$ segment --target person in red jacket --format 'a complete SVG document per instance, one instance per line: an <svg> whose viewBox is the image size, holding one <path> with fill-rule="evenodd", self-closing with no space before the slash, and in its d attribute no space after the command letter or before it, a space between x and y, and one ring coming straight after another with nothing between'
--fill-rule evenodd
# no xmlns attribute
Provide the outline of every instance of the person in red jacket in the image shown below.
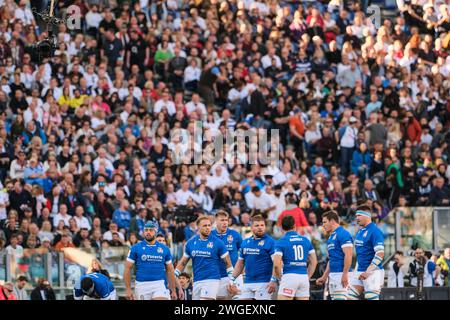
<svg viewBox="0 0 450 320"><path fill-rule="evenodd" d="M288 215L290 215L294 217L295 222L296 230L299 234L304 235L305 233L304 228L309 226L309 224L303 211L301 208L296 207L292 209L283 211L278 218L277 223L280 227L281 226L281 222L284 217Z"/></svg>
<svg viewBox="0 0 450 320"><path fill-rule="evenodd" d="M421 126L419 122L414 116L412 112L407 112L406 116L407 116L406 132L408 138L413 144L415 146L420 142L420 138L421 136L422 130Z"/></svg>
<svg viewBox="0 0 450 320"><path fill-rule="evenodd" d="M0 301L3 300L17 300L17 299L13 293L13 284L8 282L7 282L2 286L0 286Z"/></svg>

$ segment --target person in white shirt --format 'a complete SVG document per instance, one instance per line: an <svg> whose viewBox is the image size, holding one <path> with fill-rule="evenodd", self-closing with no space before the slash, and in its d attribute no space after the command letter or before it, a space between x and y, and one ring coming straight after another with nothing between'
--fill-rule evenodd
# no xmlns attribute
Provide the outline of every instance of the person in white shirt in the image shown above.
<svg viewBox="0 0 450 320"><path fill-rule="evenodd" d="M358 130L356 126L357 119L352 116L349 120L349 125L342 128L338 131L340 138L340 158L341 172L343 176L346 176L349 171L349 165L352 158L352 155L356 145L356 139L358 134Z"/></svg>
<svg viewBox="0 0 450 320"><path fill-rule="evenodd" d="M81 206L77 206L75 210L75 214L74 218L76 221L77 222L77 226L81 229L81 228L85 228L89 231L91 230L91 226L88 219L82 215L84 215L84 208Z"/></svg>
<svg viewBox="0 0 450 320"><path fill-rule="evenodd" d="M404 286L404 273L402 269L403 269L404 261L403 252L401 251L397 251L394 256L394 260L389 262L388 274L386 275L388 276L387 285L388 288L403 288Z"/></svg>
<svg viewBox="0 0 450 320"><path fill-rule="evenodd" d="M200 95L197 93L193 93L192 98L192 100L187 103L186 104L185 106L187 115L190 116L191 113L199 109L203 115L206 115L207 111L206 112L206 107L200 100Z"/></svg>
<svg viewBox="0 0 450 320"><path fill-rule="evenodd" d="M27 164L26 156L24 152L23 151L19 151L18 153L18 157L14 160L11 163L10 170L9 174L12 179L23 179L24 177L24 171Z"/></svg>
<svg viewBox="0 0 450 320"><path fill-rule="evenodd" d="M9 195L6 188L5 190L2 185L1 187L0 192L0 223L7 219L7 211L6 209L9 205ZM1 185L1 181L0 183Z"/></svg>
<svg viewBox="0 0 450 320"><path fill-rule="evenodd" d="M191 16L193 21L203 30L206 30L207 28L205 21L200 15L199 17L198 10L194 8L193 7L190 11Z"/></svg>
<svg viewBox="0 0 450 320"><path fill-rule="evenodd" d="M98 8L96 4L92 5L90 11L89 10L85 17L86 21L86 25L87 29L93 28L98 29L100 24L100 23L103 19L102 15L98 12Z"/></svg>
<svg viewBox="0 0 450 320"><path fill-rule="evenodd" d="M253 211L259 211L262 215L266 217L269 215L270 211L274 210L276 208L276 204L274 200L270 195L265 192L264 192L258 187L256 186L252 188L252 193L254 194L253 203Z"/></svg>
<svg viewBox="0 0 450 320"><path fill-rule="evenodd" d="M33 14L29 8L27 8L27 1L25 0L21 0L19 3L19 7L15 10L14 17L15 19L19 19L23 22L25 26L30 25L35 25L35 20Z"/></svg>
<svg viewBox="0 0 450 320"><path fill-rule="evenodd" d="M55 228L58 226L60 220L64 221L64 224L69 227L69 221L72 217L67 213L68 210L66 205L65 204L61 204L59 208L59 213L54 216L53 220L53 224Z"/></svg>
<svg viewBox="0 0 450 320"><path fill-rule="evenodd" d="M23 115L24 117L24 122L26 126L28 122L29 122L33 120L39 122L42 128L43 122L43 116L44 114L42 108L38 107L36 102L32 101L29 105L29 106L25 111Z"/></svg>
<svg viewBox="0 0 450 320"><path fill-rule="evenodd" d="M161 112L163 108L166 108L169 115L172 116L176 113L176 110L175 105L173 101L169 100L169 92L167 89L163 91L161 99L157 100L154 106L153 112L157 114L157 113Z"/></svg>
<svg viewBox="0 0 450 320"><path fill-rule="evenodd" d="M34 79L33 74L31 67L28 65L24 65L23 68L23 70L20 75L20 81L24 84L26 89L31 90L32 86L35 81L35 77Z"/></svg>
<svg viewBox="0 0 450 320"><path fill-rule="evenodd" d="M191 191L189 189L189 180L186 179L186 180L182 182L181 187L175 194L176 200L176 204L179 205L186 205L189 198L191 198L197 203L201 203L202 199Z"/></svg>
<svg viewBox="0 0 450 320"><path fill-rule="evenodd" d="M51 78L50 80L50 84L47 86L45 86L41 93L42 96L45 96L48 90L52 89L53 93L53 97L54 97L56 101L61 97L62 93L62 87L60 87L59 88L58 83L56 78Z"/></svg>
<svg viewBox="0 0 450 320"><path fill-rule="evenodd" d="M86 72L83 75L83 76L86 80L87 87L89 87L96 88L99 77L96 73L95 75L95 70L94 66L90 65L89 64L86 68Z"/></svg>
<svg viewBox="0 0 450 320"><path fill-rule="evenodd" d="M274 47L271 47L266 55L261 58L261 63L263 68L266 69L271 66L272 66L272 59L275 59L276 63L276 68L280 68L282 67L281 60L275 53L276 52Z"/></svg>
<svg viewBox="0 0 450 320"><path fill-rule="evenodd" d="M212 176L208 176L206 186L212 189L213 190L215 190L224 186L228 184L230 181L228 176L223 174L222 172L223 170L222 166L218 165L216 166L215 167L215 172Z"/></svg>
<svg viewBox="0 0 450 320"><path fill-rule="evenodd" d="M16 263L22 258L24 254L22 246L18 244L18 236L16 235L12 235L10 238L10 245L8 245L5 249L8 255L10 255L14 258Z"/></svg>
<svg viewBox="0 0 450 320"><path fill-rule="evenodd" d="M105 149L101 147L101 148L98 149L98 156L93 162L94 170L97 171L98 171L100 164L102 163L104 164L106 169L110 170L111 172L114 171L114 167L110 160L107 159L106 155L107 153Z"/></svg>
<svg viewBox="0 0 450 320"><path fill-rule="evenodd" d="M280 214L285 210L287 205L285 196L287 192L287 190L282 187L283 186L279 184L274 186L273 190L274 190L273 196L275 204L275 209L271 211L268 218L272 223L272 228L276 223Z"/></svg>
<svg viewBox="0 0 450 320"><path fill-rule="evenodd" d="M116 233L118 234L120 239L124 241L125 239L124 235L120 232L118 230L118 225L116 224L117 223L111 222L109 226L109 230L103 234L103 240L112 241L113 237L113 234Z"/></svg>
<svg viewBox="0 0 450 320"><path fill-rule="evenodd" d="M188 59L189 63L188 67L184 70L184 82L186 89L193 91L197 86L197 84L200 79L201 74L201 70L198 66L197 60L195 59Z"/></svg>

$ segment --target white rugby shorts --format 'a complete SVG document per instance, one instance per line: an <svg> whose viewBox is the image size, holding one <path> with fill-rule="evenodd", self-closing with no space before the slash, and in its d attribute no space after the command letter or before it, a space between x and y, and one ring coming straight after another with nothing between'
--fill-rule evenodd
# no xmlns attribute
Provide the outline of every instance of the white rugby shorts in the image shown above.
<svg viewBox="0 0 450 320"><path fill-rule="evenodd" d="M329 274L329 288L330 294L332 294L338 291L343 292L344 290L346 293L348 288L344 288L341 283L342 275L344 273L340 272L334 272ZM352 276L351 272L350 274L349 272L349 283Z"/></svg>
<svg viewBox="0 0 450 320"><path fill-rule="evenodd" d="M281 295L289 297L306 298L310 296L310 284L309 279L307 274L297 274L291 273L289 274L283 274L280 283L279 288L278 295Z"/></svg>
<svg viewBox="0 0 450 320"><path fill-rule="evenodd" d="M219 290L220 284L220 280L210 279L212 280L204 280L198 281L193 283L193 293L192 298L193 300L208 299L217 299L217 295Z"/></svg>
<svg viewBox="0 0 450 320"><path fill-rule="evenodd" d="M240 299L245 299L266 300L271 300L272 298L272 294L268 293L268 287L269 283L244 283L242 293L239 295Z"/></svg>
<svg viewBox="0 0 450 320"><path fill-rule="evenodd" d="M360 272L355 270L350 277L349 283L353 286L360 286L364 287L364 291L380 291L384 284L384 277L385 271L381 269L377 269L377 270L372 271L370 275L367 279L363 280L359 280L359 276L365 272Z"/></svg>
<svg viewBox="0 0 450 320"><path fill-rule="evenodd" d="M165 298L170 300L170 291L166 288L164 280L160 280L156 281L136 282L135 291L137 301L138 300L152 300L156 298Z"/></svg>

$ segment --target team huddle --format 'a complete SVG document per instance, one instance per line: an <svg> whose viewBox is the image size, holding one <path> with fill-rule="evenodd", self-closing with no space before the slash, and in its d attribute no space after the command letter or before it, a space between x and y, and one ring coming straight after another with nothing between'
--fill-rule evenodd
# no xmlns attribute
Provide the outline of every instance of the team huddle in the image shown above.
<svg viewBox="0 0 450 320"><path fill-rule="evenodd" d="M251 226L252 236L243 240L238 232L228 228L229 214L224 211L218 211L215 216L215 227L213 231L211 218L204 216L197 219L198 234L186 242L184 254L175 269L169 248L156 239L157 226L150 222L145 225L144 232L145 239L131 247L125 266L124 279L127 299L152 300L184 299L184 294L178 279L191 258L193 275L192 300L308 300L310 296L310 280L317 266L317 257L310 240L295 231L295 219L289 215L283 217L281 225L285 235L276 241L266 233L265 219L258 215L253 217ZM328 253L328 263L324 274L316 280L318 286L328 282L329 292L333 300L357 300L363 295L365 300L378 300L384 281L384 272L382 264L384 257L384 235L372 221L370 207L361 205L356 212L356 219L360 228L354 240L349 232L339 224L339 215L332 210L323 214L322 219L323 227L329 235L327 243ZM115 289L107 277L95 273L83 276L80 282L75 288L75 299L93 299L112 300L116 299ZM135 266L136 276L134 294L131 288L131 271ZM353 250L356 250L356 267L352 270Z"/></svg>

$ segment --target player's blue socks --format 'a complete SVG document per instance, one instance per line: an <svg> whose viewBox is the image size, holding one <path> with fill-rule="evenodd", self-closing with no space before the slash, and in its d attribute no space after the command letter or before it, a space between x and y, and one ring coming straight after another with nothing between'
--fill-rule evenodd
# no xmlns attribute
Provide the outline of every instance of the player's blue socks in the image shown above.
<svg viewBox="0 0 450 320"><path fill-rule="evenodd" d="M365 299L368 300L379 300L380 297L379 292L375 291L369 291L365 292Z"/></svg>
<svg viewBox="0 0 450 320"><path fill-rule="evenodd" d="M360 293L359 295L358 291L351 286L350 285L348 289L347 300L359 300L359 299Z"/></svg>

